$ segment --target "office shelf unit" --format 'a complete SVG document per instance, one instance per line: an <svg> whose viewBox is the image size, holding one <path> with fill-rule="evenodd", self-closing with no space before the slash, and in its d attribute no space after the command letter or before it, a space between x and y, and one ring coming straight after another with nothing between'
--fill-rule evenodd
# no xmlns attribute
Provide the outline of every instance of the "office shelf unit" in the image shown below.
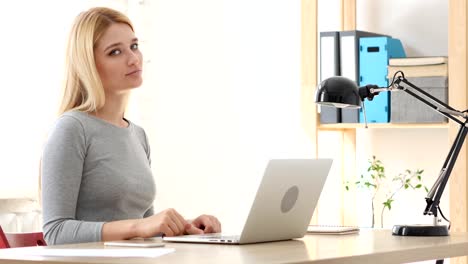
<svg viewBox="0 0 468 264"><path fill-rule="evenodd" d="M362 128L364 124L319 124L319 120L316 107L314 103L314 94L318 79L317 72L318 59L317 44L318 28L317 24L318 0L302 0L302 56L301 69L302 77L301 95L302 123L310 138L315 142L313 152L318 156L318 132L322 130L332 130L342 132L344 141L343 156L347 157L347 167L356 166L356 129ZM468 22L468 6L465 0L449 0L448 30L449 34L448 45L449 67L449 105L457 109L463 110L467 108L468 62L467 44L468 32L467 26ZM449 181L450 191L450 215L453 231L468 231L468 203L467 154L468 144L465 143L459 155ZM456 135L459 127L453 121L448 123L438 124L370 124L369 128L429 128L446 128L449 132L449 142L452 142ZM356 29L356 0L341 0L341 30L351 30ZM354 167L343 171L354 171ZM459 261L466 264L466 259Z"/></svg>

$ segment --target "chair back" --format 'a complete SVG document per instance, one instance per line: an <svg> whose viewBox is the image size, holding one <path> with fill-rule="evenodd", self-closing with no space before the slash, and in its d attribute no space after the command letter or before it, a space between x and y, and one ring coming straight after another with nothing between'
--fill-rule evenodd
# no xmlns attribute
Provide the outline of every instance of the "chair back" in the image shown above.
<svg viewBox="0 0 468 264"><path fill-rule="evenodd" d="M9 248L10 247L7 239L4 232L3 231L0 225L0 249L7 248Z"/></svg>
<svg viewBox="0 0 468 264"><path fill-rule="evenodd" d="M43 246L47 245L43 237L43 233L41 232L32 232L30 233L6 233L5 235L11 248L18 247Z"/></svg>
<svg viewBox="0 0 468 264"><path fill-rule="evenodd" d="M47 245L43 237L43 232L17 233L4 233L0 225L0 248L13 248L18 247L41 246L45 246Z"/></svg>

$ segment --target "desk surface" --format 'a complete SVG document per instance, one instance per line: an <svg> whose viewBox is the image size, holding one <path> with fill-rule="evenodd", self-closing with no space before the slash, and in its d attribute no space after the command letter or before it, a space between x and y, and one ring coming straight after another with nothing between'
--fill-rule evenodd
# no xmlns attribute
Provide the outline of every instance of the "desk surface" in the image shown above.
<svg viewBox="0 0 468 264"><path fill-rule="evenodd" d="M468 255L468 233L452 233L447 237L404 237L392 236L390 230L361 230L360 234L342 235L308 235L301 239L297 240L255 244L237 246L233 245L213 245L199 244L167 243L166 247L175 248L176 252L156 258L102 258L88 257L84 258L58 257L39 257L25 256L15 260L9 259L0 259L0 264L7 263L15 264L22 263L137 263L145 264L154 263L293 263L301 262L306 263L325 263L329 264L338 263L400 263L445 258ZM103 243L88 243L63 246L59 248L103 248Z"/></svg>

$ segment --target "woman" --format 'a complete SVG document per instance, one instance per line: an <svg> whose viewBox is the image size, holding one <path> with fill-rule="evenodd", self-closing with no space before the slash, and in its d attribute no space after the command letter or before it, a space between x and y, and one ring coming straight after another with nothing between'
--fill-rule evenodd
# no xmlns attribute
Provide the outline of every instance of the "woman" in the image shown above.
<svg viewBox="0 0 468 264"><path fill-rule="evenodd" d="M67 53L67 73L64 94L60 110L61 115L50 134L44 149L42 161L42 192L44 236L48 244L57 244L128 239L136 237L150 237L163 233L168 236L221 232L221 225L214 216L203 215L192 221L187 221L174 209L165 210L157 214L153 214L153 203L155 196L155 187L150 165L150 147L144 130L124 117L125 109L130 91L142 84L142 55L138 48L138 40L135 36L132 24L126 16L119 12L106 8L92 8L77 17L70 35Z"/></svg>

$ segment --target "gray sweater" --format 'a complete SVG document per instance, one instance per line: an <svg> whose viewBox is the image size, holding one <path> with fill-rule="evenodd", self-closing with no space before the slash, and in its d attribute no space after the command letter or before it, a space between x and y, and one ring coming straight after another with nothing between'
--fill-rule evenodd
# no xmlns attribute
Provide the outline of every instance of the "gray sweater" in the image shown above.
<svg viewBox="0 0 468 264"><path fill-rule="evenodd" d="M73 111L64 114L59 118L49 135L42 157L42 187L43 229L46 242L50 245L72 243L101 241L102 226L106 222L127 219L134 219L146 217L153 214L153 203L156 191L150 165L150 150L147 138L143 129L129 121L129 126L125 128L118 127L112 124L83 112Z"/></svg>

